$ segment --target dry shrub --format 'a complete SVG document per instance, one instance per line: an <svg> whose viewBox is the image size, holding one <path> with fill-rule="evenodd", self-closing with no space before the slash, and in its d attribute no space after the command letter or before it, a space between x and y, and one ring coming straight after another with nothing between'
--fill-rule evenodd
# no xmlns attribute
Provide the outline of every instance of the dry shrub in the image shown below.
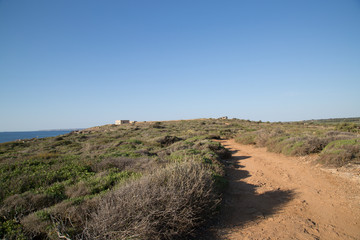
<svg viewBox="0 0 360 240"><path fill-rule="evenodd" d="M263 129L256 131L256 136L254 140L257 146L261 147L265 147L267 143L267 142L271 137L271 132L267 130Z"/></svg>
<svg viewBox="0 0 360 240"><path fill-rule="evenodd" d="M147 157L139 158L114 157L110 157L110 158L103 159L103 160L93 165L92 168L95 172L100 172L104 171L108 169L115 168L119 169L121 171L127 170L138 171L143 171L143 170L152 168L155 163L154 163L153 159Z"/></svg>
<svg viewBox="0 0 360 240"><path fill-rule="evenodd" d="M20 220L25 232L29 239L59 239L59 236L66 236L70 239L86 239L83 234L83 230L90 213L95 210L99 203L99 198L85 199L79 205L72 201L64 201L53 206L53 207L29 214Z"/></svg>
<svg viewBox="0 0 360 240"><path fill-rule="evenodd" d="M165 137L161 137L156 140L156 142L160 143L162 147L168 146L172 144L181 140L182 140L182 139L175 136L163 136Z"/></svg>
<svg viewBox="0 0 360 240"><path fill-rule="evenodd" d="M111 157L102 160L99 162L98 162L92 166L92 169L96 172L101 172L111 168L116 168L122 171L123 170L128 166L134 164L131 162L134 162L134 159L122 157Z"/></svg>
<svg viewBox="0 0 360 240"><path fill-rule="evenodd" d="M274 149L285 154L295 156L303 156L314 153L319 153L326 146L328 142L326 139L312 136L305 136L303 137L293 137L286 139L283 141L276 144Z"/></svg>
<svg viewBox="0 0 360 240"><path fill-rule="evenodd" d="M151 153L149 149L138 149L140 150L136 150L133 152L141 155L144 156L154 156L157 154Z"/></svg>
<svg viewBox="0 0 360 240"><path fill-rule="evenodd" d="M81 181L76 184L69 186L68 185L65 189L65 194L70 198L74 198L78 197L85 196L91 193L91 190L88 185L83 181Z"/></svg>
<svg viewBox="0 0 360 240"><path fill-rule="evenodd" d="M44 194L39 194L28 192L22 194L15 194L5 199L1 206L0 211L1 216L8 218L20 218L25 215L29 214L31 212L50 206L54 203L54 200Z"/></svg>
<svg viewBox="0 0 360 240"><path fill-rule="evenodd" d="M338 152L328 153L324 153L320 155L319 162L326 165L340 167L350 163L360 164L360 150L359 146L344 146L342 150Z"/></svg>
<svg viewBox="0 0 360 240"><path fill-rule="evenodd" d="M326 136L330 137L334 137L343 139L347 139L356 137L357 135L353 133L345 132L334 131L330 131L326 133Z"/></svg>
<svg viewBox="0 0 360 240"><path fill-rule="evenodd" d="M360 133L360 124L352 123L348 123L345 122L337 124L336 129L338 130L345 131L349 132Z"/></svg>
<svg viewBox="0 0 360 240"><path fill-rule="evenodd" d="M256 144L255 139L255 134L251 132L252 133L246 133L239 135L241 136L236 137L235 141L242 144L249 144L253 145Z"/></svg>
<svg viewBox="0 0 360 240"><path fill-rule="evenodd" d="M227 159L231 158L232 155L230 151L222 146L220 143L211 143L213 142L205 144L205 147L212 151L221 159Z"/></svg>
<svg viewBox="0 0 360 240"><path fill-rule="evenodd" d="M303 148L299 155L305 155L313 153L318 153L322 151L331 140L330 140L326 138L312 137L307 137L309 138L305 138L305 143Z"/></svg>
<svg viewBox="0 0 360 240"><path fill-rule="evenodd" d="M338 140L334 141L327 145L325 149L321 152L319 160L322 164L333 166L340 167L349 163L360 164L360 138L353 139L343 140Z"/></svg>
<svg viewBox="0 0 360 240"><path fill-rule="evenodd" d="M306 136L299 138L299 142L303 142L300 147L295 148L291 155L296 155L301 156L310 154L315 153L319 153L330 143L334 141L342 140L346 140L354 138L355 135L350 133L336 132L328 132L324 137L310 136Z"/></svg>
<svg viewBox="0 0 360 240"><path fill-rule="evenodd" d="M293 144L293 143L297 141L295 138L286 137L288 138L282 137L275 137L269 139L266 145L267 146L267 150L271 152L282 153L286 152L285 148L286 149L289 149L287 148Z"/></svg>
<svg viewBox="0 0 360 240"><path fill-rule="evenodd" d="M21 223L23 227L25 232L29 239L46 239L47 234L47 230L46 230L51 224L51 222L40 218L36 212L34 212L21 219Z"/></svg>
<svg viewBox="0 0 360 240"><path fill-rule="evenodd" d="M236 142L238 142L244 144L253 144L259 147L264 147L269 145L269 140L272 144L274 141L274 139L278 139L281 137L286 136L285 132L282 130L277 128L272 130L266 129L261 129L257 131L246 132L242 134L236 138Z"/></svg>
<svg viewBox="0 0 360 240"><path fill-rule="evenodd" d="M326 146L331 140L327 138L323 138L314 136L304 136L300 137L288 137L284 138L284 137L273 138L268 141L267 146L268 150L273 152L282 153L286 155L295 156L303 156L315 153L320 153Z"/></svg>
<svg viewBox="0 0 360 240"><path fill-rule="evenodd" d="M173 144L168 148L167 149L170 153L172 152L184 150L189 148L189 145L185 143L183 142L185 141L179 141L181 142L177 142Z"/></svg>
<svg viewBox="0 0 360 240"><path fill-rule="evenodd" d="M64 201L58 204L51 208L49 212L51 219L53 227L55 227L60 234L70 236L74 239L78 239L82 237L79 236L83 236L83 230L86 224L88 217L97 207L99 203L99 197L95 198L87 199L81 202L81 204L76 204L73 202L68 201Z"/></svg>
<svg viewBox="0 0 360 240"><path fill-rule="evenodd" d="M210 171L200 164L192 162L184 162L184 163L171 165L137 181L125 185L116 190L112 191L101 199L98 207L87 223L86 230L86 236L90 239L174 239L191 234L194 230L194 228L203 222L204 218L213 212L219 202L218 196L214 190L212 177Z"/></svg>
<svg viewBox="0 0 360 240"><path fill-rule="evenodd" d="M276 128L277 129L269 130L260 130L256 131L257 135L255 139L256 145L262 147L263 147L267 146L269 141L272 139L279 139L279 140L287 136L288 136L282 129Z"/></svg>
<svg viewBox="0 0 360 240"><path fill-rule="evenodd" d="M355 135L350 133L336 132L328 132L322 137L310 135L301 136L291 135L286 134L280 130L276 130L268 132L261 130L257 131L256 144L259 146L266 146L269 151L295 156L302 156L315 153L319 153L331 142L337 140L345 140L349 139L354 138Z"/></svg>
<svg viewBox="0 0 360 240"><path fill-rule="evenodd" d="M221 138L221 136L216 134L211 134L207 136L206 139L213 139L220 140Z"/></svg>

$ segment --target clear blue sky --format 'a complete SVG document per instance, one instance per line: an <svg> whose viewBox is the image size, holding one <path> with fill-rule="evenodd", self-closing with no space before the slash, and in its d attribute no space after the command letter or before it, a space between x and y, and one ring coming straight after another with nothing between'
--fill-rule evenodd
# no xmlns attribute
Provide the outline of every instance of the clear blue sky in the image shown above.
<svg viewBox="0 0 360 240"><path fill-rule="evenodd" d="M360 116L360 0L291 0L273 1L265 0L203 1L185 0L178 1L136 0L97 1L87 0L0 0L0 131L30 130L87 127L112 123L117 119L144 120L163 120L226 116L246 119L268 121L286 121L311 119Z"/></svg>

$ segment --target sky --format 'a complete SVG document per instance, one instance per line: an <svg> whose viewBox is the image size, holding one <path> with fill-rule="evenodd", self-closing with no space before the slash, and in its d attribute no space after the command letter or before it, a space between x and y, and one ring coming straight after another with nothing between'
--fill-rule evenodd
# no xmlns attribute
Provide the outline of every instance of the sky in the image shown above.
<svg viewBox="0 0 360 240"><path fill-rule="evenodd" d="M140 121L227 117L234 118L268 121L288 121L348 117L360 117L360 0L226 0L183 0L179 1L159 0L63 0L59 1L39 0L0 0L0 131L17 131L90 127L112 123L119 118Z"/></svg>

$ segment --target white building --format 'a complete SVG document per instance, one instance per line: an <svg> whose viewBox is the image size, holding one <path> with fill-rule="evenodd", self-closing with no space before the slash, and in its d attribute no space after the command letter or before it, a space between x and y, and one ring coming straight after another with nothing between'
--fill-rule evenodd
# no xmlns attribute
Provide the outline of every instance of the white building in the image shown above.
<svg viewBox="0 0 360 240"><path fill-rule="evenodd" d="M115 125L129 124L131 122L128 120L116 120L115 123Z"/></svg>

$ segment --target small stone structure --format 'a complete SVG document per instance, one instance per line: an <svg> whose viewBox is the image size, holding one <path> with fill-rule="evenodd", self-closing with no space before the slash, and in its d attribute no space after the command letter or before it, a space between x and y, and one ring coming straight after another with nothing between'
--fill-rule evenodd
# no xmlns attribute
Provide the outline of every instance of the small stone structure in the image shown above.
<svg viewBox="0 0 360 240"><path fill-rule="evenodd" d="M115 123L115 125L129 124L131 122L128 120L116 120Z"/></svg>
<svg viewBox="0 0 360 240"><path fill-rule="evenodd" d="M218 119L224 120L227 120L228 118L229 117L225 116Z"/></svg>

